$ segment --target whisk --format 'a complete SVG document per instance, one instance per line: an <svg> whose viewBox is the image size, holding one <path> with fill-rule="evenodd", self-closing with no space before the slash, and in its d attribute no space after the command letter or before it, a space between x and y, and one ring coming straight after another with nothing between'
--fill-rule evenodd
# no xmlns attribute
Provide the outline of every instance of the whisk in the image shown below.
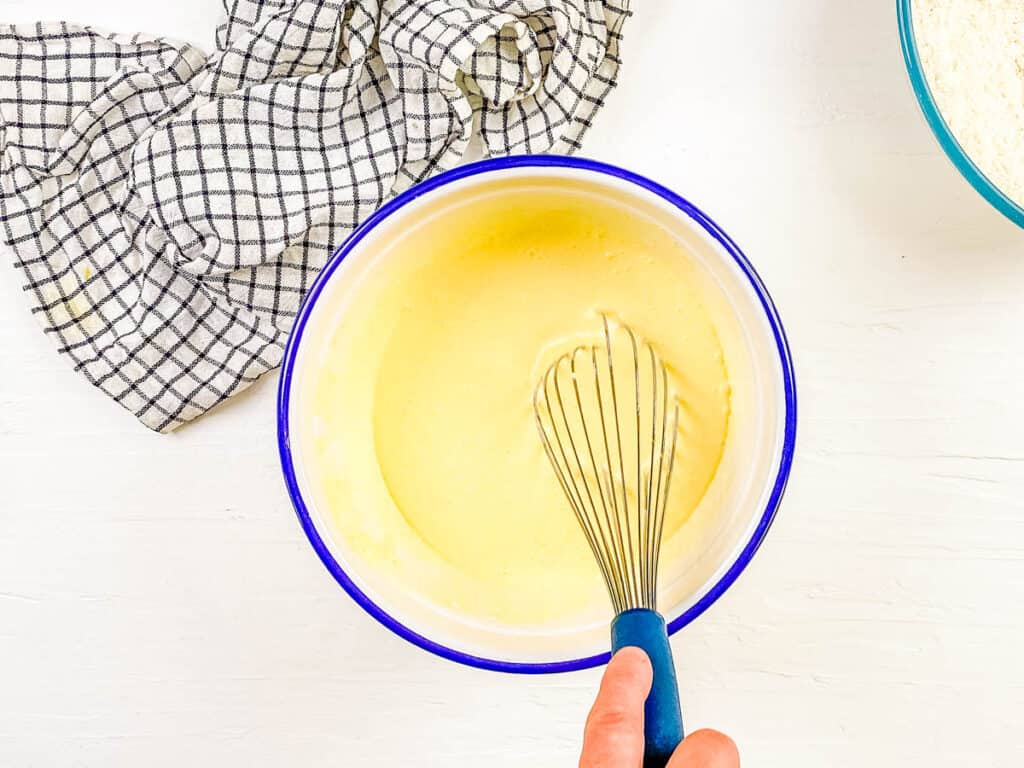
<svg viewBox="0 0 1024 768"><path fill-rule="evenodd" d="M626 326L603 317L603 344L579 346L558 358L538 381L533 400L536 423L550 463L596 559L616 614L611 626L612 650L638 645L650 658L654 673L652 689L645 704L645 768L663 767L684 737L676 677L665 621L656 609L659 556L674 462L679 409L665 366L651 345Z"/></svg>

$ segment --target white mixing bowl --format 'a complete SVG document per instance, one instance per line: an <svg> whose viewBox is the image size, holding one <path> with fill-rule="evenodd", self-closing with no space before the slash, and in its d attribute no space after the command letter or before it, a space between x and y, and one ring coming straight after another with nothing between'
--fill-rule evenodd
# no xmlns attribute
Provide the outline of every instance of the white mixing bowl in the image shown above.
<svg viewBox="0 0 1024 768"><path fill-rule="evenodd" d="M506 182L511 189L528 183L569 181L652 220L672 233L700 266L713 295L712 312L721 337L732 386L732 415L722 463L695 515L713 515L696 542L688 541L684 550L666 543L659 579L659 603L672 634L709 607L738 577L758 549L780 504L793 458L796 427L796 394L791 358L781 322L765 287L740 249L713 221L687 201L657 183L616 167L582 159L547 156L527 156L483 161L442 174L397 197L362 224L336 252L313 285L299 313L284 359L280 383L278 417L280 452L286 483L301 523L315 551L337 581L360 606L395 633L440 656L480 668L523 673L559 672L595 666L608 660L608 624L601 622L549 632L488 624L431 605L408 594L360 557L327 522L330 518L317 508L302 458L302 422L297 417L297 391L327 343L346 290L359 280L336 280L343 271L365 271L382 251L380 245L418 221L427 208L435 216L449 198L464 202L475 188Z"/></svg>

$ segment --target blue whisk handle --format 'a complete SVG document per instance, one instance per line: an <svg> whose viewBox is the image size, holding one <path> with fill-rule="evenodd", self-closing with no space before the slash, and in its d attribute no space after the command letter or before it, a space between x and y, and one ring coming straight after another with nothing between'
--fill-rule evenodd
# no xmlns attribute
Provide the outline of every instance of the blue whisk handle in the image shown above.
<svg viewBox="0 0 1024 768"><path fill-rule="evenodd" d="M664 768L684 736L676 674L665 621L660 614L648 609L632 609L619 614L614 620L611 627L613 653L624 647L635 646L645 651L653 667L653 684L645 705L645 747L644 768Z"/></svg>

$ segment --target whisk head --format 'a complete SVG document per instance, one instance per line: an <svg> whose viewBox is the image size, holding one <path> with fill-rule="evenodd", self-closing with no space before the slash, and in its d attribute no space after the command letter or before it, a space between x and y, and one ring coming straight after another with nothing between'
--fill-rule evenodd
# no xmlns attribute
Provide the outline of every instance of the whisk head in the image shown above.
<svg viewBox="0 0 1024 768"><path fill-rule="evenodd" d="M659 556L674 462L678 421L678 402L671 388L666 367L651 345L627 326L603 318L603 342L592 346L581 345L559 357L547 370L536 385L533 401L536 423L549 460L596 559L616 613L636 608L656 609L656 590Z"/></svg>

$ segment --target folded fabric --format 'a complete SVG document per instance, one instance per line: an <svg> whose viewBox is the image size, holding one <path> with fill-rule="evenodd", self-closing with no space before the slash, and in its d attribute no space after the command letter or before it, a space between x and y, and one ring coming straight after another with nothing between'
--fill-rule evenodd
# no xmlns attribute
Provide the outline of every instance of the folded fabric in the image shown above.
<svg viewBox="0 0 1024 768"><path fill-rule="evenodd" d="M0 238L26 279L33 312L77 370L154 430L171 430L241 390L278 364L300 299L335 247L391 194L459 162L476 128L487 154L573 152L616 78L621 26L630 9L626 0L226 0L227 20L217 29L217 51L209 56L188 44L142 35L108 34L64 23L0 27Z"/></svg>

